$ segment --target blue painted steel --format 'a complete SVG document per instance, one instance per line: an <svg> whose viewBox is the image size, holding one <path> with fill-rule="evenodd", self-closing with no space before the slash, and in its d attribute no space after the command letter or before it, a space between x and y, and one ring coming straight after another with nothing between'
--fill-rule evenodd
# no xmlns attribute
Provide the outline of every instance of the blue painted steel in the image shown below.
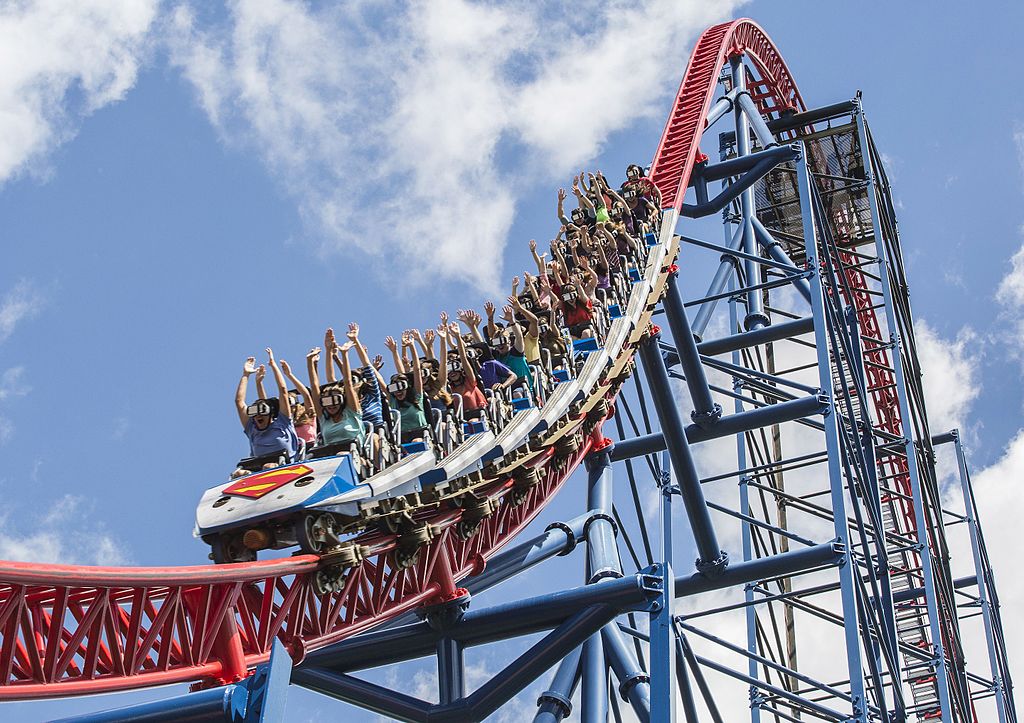
<svg viewBox="0 0 1024 723"><path fill-rule="evenodd" d="M685 429L685 436L688 442L693 444L732 435L759 428L820 414L827 409L827 403L819 394L771 405L767 405L736 414L725 416L708 429L704 429L695 424L688 425ZM612 461L619 461L643 455L656 453L666 449L665 434L655 433L617 442L611 454Z"/></svg>
<svg viewBox="0 0 1024 723"><path fill-rule="evenodd" d="M617 613L629 611L648 611L652 601L660 595L661 580L647 571L617 579L606 580L599 586L584 586L498 605L482 610L468 610L459 624L446 630L444 634L456 639L468 647L549 630L586 606L603 605ZM310 653L300 667L323 667L345 672L370 668L433 654L441 634L424 621L409 625L367 633Z"/></svg>
<svg viewBox="0 0 1024 723"><path fill-rule="evenodd" d="M128 706L64 719L56 723L172 723L283 723L292 661L280 641L275 640L268 663L257 667L253 675L240 683L196 692L163 700Z"/></svg>
<svg viewBox="0 0 1024 723"><path fill-rule="evenodd" d="M267 664L256 668L253 675L243 683L249 688L249 697L245 719L245 723L278 723L286 720L285 715L288 688L292 669L292 659L280 639L275 639L272 645L270 657Z"/></svg>
<svg viewBox="0 0 1024 723"><path fill-rule="evenodd" d="M718 295L724 291L731 277L731 273L736 265L736 258L730 255L723 254L715 274L703 298L708 298L699 307L691 327L694 336L698 341L702 339L718 301ZM738 226L730 237L728 230L728 226L724 224L724 229L726 246L732 250L740 249L742 242L742 226Z"/></svg>
<svg viewBox="0 0 1024 723"><path fill-rule="evenodd" d="M436 643L437 659L439 702L443 704L447 704L465 696L465 681L463 647L460 641L447 637L443 637Z"/></svg>
<svg viewBox="0 0 1024 723"><path fill-rule="evenodd" d="M774 261L791 266L795 265L781 245L755 215L752 219L755 236L760 245ZM795 288L806 301L810 304L811 292L807 279L799 277L793 279L792 283Z"/></svg>
<svg viewBox="0 0 1024 723"><path fill-rule="evenodd" d="M680 212L682 216L689 218L701 218L723 210L738 197L742 199L745 194L752 193L753 186L772 170L779 162L773 157L762 159L749 170L719 193L715 198L702 203L694 204L683 204ZM781 149L783 156L789 151L789 145Z"/></svg>
<svg viewBox="0 0 1024 723"><path fill-rule="evenodd" d="M1007 693L1003 678L997 649L992 606L988 593L988 584L984 582L978 585L978 604L983 618L992 684L993 695L1000 723L1016 720L1015 711L1012 710L1012 699ZM960 485L965 509L965 521L968 527L976 576L983 577L986 569L982 555L982 546L967 461L958 430L953 430L952 434L957 459Z"/></svg>
<svg viewBox="0 0 1024 723"><path fill-rule="evenodd" d="M480 574L464 581L463 586L474 595L489 589L551 557L569 554L583 538L584 527L589 519L598 513L593 510L565 523L553 523L541 534L489 560L484 571Z"/></svg>
<svg viewBox="0 0 1024 723"><path fill-rule="evenodd" d="M540 695L538 702L538 712L534 719L534 723L557 723L572 713L572 698L581 678L580 664L582 649L578 647L562 660L556 672L549 689Z"/></svg>
<svg viewBox="0 0 1024 723"><path fill-rule="evenodd" d="M609 450L606 449L588 456L585 461L588 473L588 506L597 512L587 520L584 528L588 550L588 561L586 582L590 584L606 578L620 578L622 574L616 546L616 526L610 515L613 504L612 471Z"/></svg>
<svg viewBox="0 0 1024 723"><path fill-rule="evenodd" d="M622 632L615 624L604 626L601 632L601 636L607 661L619 682L618 691L623 700L628 701L636 715L642 723L655 720L652 716L652 707L650 677L640 668L633 650L628 646Z"/></svg>
<svg viewBox="0 0 1024 723"><path fill-rule="evenodd" d="M663 303L669 327L672 333L673 343L680 361L694 408L691 415L694 422L703 427L711 425L721 417L722 408L713 400L697 347L678 288L678 273L670 273L668 279L665 299Z"/></svg>
<svg viewBox="0 0 1024 723"><path fill-rule="evenodd" d="M736 99L737 103L753 129L758 141L763 148L767 149L778 145L778 143L751 97L749 91L744 89L738 92Z"/></svg>
<svg viewBox="0 0 1024 723"><path fill-rule="evenodd" d="M825 416L825 441L828 454L827 466L831 491L832 512L836 539L843 547L844 562L838 566L842 602L847 662L852 698L851 721L867 721L863 665L861 657L858 623L860 618L854 580L855 564L847 558L849 542L844 481L841 465L842 453L834 404L834 393L824 306L824 295L817 267L816 251L818 238L811 202L811 181L805 153L797 163L797 186L800 202L808 268L812 270L811 282L816 351L818 358L819 381L832 409Z"/></svg>
<svg viewBox="0 0 1024 723"><path fill-rule="evenodd" d="M588 639L583 646L581 666L582 670L581 719L582 723L606 723L608 716L608 675L601 636L597 634Z"/></svg>
<svg viewBox="0 0 1024 723"><path fill-rule="evenodd" d="M676 576L674 584L675 594L677 598L745 584L749 582L777 577L793 575L820 567L840 565L847 558L846 551L843 546L830 542L757 559L747 562L736 563L727 568L718 578L710 579L698 572L687 576Z"/></svg>
<svg viewBox="0 0 1024 723"><path fill-rule="evenodd" d="M697 562L698 569L710 576L718 575L728 565L728 555L720 548L703 492L687 438L674 397L671 384L659 347L660 334L652 334L640 343L640 353L657 412L663 429L664 437L683 496L684 504L694 536L699 556Z"/></svg>
<svg viewBox="0 0 1024 723"><path fill-rule="evenodd" d="M781 323L753 331L738 333L716 339L705 341L698 344L697 349L701 355L714 356L758 345L786 339L813 331L813 317L804 318ZM737 363L734 357L733 364Z"/></svg>
<svg viewBox="0 0 1024 723"><path fill-rule="evenodd" d="M863 154L865 179L870 187L867 194L871 214L876 254L879 261L879 274L883 295L885 316L894 355L893 364L897 400L903 425L904 446L916 526L921 547L920 555L933 656L934 670L943 723L952 722L948 663L944 649L939 615L932 556L928 544L927 533L929 522L925 512L914 430L910 422L913 418L910 412L905 375L900 350L903 344L898 331L894 308L894 300L887 267L889 262L874 185L874 174L870 153ZM867 134L864 124L864 116L858 100L854 114L861 148L867 148Z"/></svg>
<svg viewBox="0 0 1024 723"><path fill-rule="evenodd" d="M595 634L618 613L614 607L598 603L581 608L470 695L446 704L431 705L418 699L348 675L316 667L296 669L292 681L329 696L403 720L437 723L460 721L481 721L521 691L542 673L570 653L585 639L600 638ZM606 583L596 587L607 588L614 583Z"/></svg>
<svg viewBox="0 0 1024 723"><path fill-rule="evenodd" d="M651 673L650 692L652 699L650 706L651 720L655 723L673 723L675 719L675 690L676 686L674 658L675 638L673 622L674 618L673 561L673 529L672 496L681 493L678 486L672 483L671 462L667 453L663 452L661 463L660 497L661 509L661 563L655 567L661 572L664 583L664 589L657 609L651 613L649 622L650 636L650 661Z"/></svg>
<svg viewBox="0 0 1024 723"><path fill-rule="evenodd" d="M224 687L212 689L143 704L129 706L63 719L54 723L119 723L138 720L143 723L169 723L173 721L184 721L188 723L243 723L245 714L247 691L243 686L231 685Z"/></svg>
<svg viewBox="0 0 1024 723"><path fill-rule="evenodd" d="M753 225L755 206L752 186L744 189L740 197L741 213L740 224L742 231L742 251L753 256L757 251ZM763 308L762 292L758 290L748 290L746 294L746 314L743 320L744 329L748 331L769 325L770 321ZM737 155L741 157L750 155L749 125L740 106L734 110ZM741 96L746 90L746 73L741 56L734 56L730 61L733 86ZM746 286L750 286L760 283L760 266L754 260L746 259L743 265Z"/></svg>
<svg viewBox="0 0 1024 723"><path fill-rule="evenodd" d="M753 586L744 585L746 648L748 654L755 654L757 650L757 621ZM741 525L741 545L744 563L751 563L754 559L752 545L752 528L750 522L744 518ZM737 469L742 470L747 469L746 437L742 434L735 435ZM761 718L760 713L759 696L756 688L752 685L748 690L751 723L760 723ZM749 477L744 475L739 478L739 509L745 514L749 509ZM740 326L736 299L731 299L729 304L730 318L730 331L734 332ZM759 669L751 657L748 661L748 675L754 679L759 679ZM734 401L734 414L742 414L745 408L742 401L738 396ZM732 351L732 363L738 367L742 361L738 347ZM740 394L742 382L739 377L733 376L733 391ZM760 334L774 327L766 328L745 333L746 335ZM734 288L735 280L730 282L730 288Z"/></svg>

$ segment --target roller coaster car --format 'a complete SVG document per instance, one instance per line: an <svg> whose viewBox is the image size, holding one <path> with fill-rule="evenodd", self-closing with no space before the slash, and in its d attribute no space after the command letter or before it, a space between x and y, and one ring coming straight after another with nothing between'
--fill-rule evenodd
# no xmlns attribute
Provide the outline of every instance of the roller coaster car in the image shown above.
<svg viewBox="0 0 1024 723"><path fill-rule="evenodd" d="M243 562L255 560L259 549L281 549L298 545L303 552L316 554L329 542L343 521L329 510L314 508L317 503L330 498L337 503L367 495L368 486L362 483L352 452L321 447L310 451L316 458L260 471L208 489L197 506L195 535L211 546L211 558L217 563ZM324 456L336 451L343 451L339 456Z"/></svg>

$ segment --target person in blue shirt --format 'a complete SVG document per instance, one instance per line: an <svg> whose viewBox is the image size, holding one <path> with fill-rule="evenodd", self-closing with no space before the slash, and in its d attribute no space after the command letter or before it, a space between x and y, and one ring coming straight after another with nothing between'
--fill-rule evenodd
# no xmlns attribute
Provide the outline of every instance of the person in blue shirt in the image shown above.
<svg viewBox="0 0 1024 723"><path fill-rule="evenodd" d="M247 358L243 366L243 372L236 390L235 401L238 416L250 444L250 457L256 457L283 451L291 461L298 453L299 443L292 420L292 411L285 379L274 357L272 349L268 347L266 351L269 365L273 373L278 389L278 398L261 398L247 406L246 400L249 377L257 372L254 356ZM248 474L248 470L237 468L232 477ZM263 468L271 468L277 465L269 462Z"/></svg>

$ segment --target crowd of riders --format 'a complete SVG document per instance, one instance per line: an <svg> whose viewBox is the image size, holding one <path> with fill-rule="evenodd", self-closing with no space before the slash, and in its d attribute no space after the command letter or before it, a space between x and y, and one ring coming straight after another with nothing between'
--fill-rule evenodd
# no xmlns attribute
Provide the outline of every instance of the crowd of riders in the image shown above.
<svg viewBox="0 0 1024 723"><path fill-rule="evenodd" d="M630 275L642 271L646 251L645 234L655 229L660 213L660 195L640 166L630 165L622 185L615 190L600 171L574 177L571 189L576 204L566 216L567 192L560 188L556 207L561 230L542 253L534 240L528 244L538 272L515 277L505 303L484 302L483 315L472 309L460 309L453 320L442 311L436 328L412 329L384 340L393 370L386 378L384 356L371 356L354 322L340 339L329 327L321 345L307 352L305 381L268 347L266 363L258 364L254 357L246 358L235 396L237 413L250 444L249 457L240 462L233 477L292 461L350 452L372 471L379 471L411 449L428 449L442 455L462 439L464 424L476 429L498 428L517 403L541 406L548 393L561 380L575 374L574 342L602 336L610 305L627 302ZM256 400L247 404L249 377L254 377ZM272 374L277 396L267 392L266 373Z"/></svg>

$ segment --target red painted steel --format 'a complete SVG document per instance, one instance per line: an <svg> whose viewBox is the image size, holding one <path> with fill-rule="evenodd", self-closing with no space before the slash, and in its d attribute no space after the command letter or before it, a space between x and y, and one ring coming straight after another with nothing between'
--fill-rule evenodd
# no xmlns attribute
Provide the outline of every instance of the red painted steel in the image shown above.
<svg viewBox="0 0 1024 723"><path fill-rule="evenodd" d="M748 85L751 95L764 115L770 118L792 111L805 110L805 106L790 72L780 54L765 32L750 19L741 19L711 27L701 35L692 54L664 130L651 168L650 177L661 193L663 207L680 210L692 170L700 154L699 143L705 124L705 119L715 97L719 77L729 58L744 53L760 73L760 78L752 79Z"/></svg>

